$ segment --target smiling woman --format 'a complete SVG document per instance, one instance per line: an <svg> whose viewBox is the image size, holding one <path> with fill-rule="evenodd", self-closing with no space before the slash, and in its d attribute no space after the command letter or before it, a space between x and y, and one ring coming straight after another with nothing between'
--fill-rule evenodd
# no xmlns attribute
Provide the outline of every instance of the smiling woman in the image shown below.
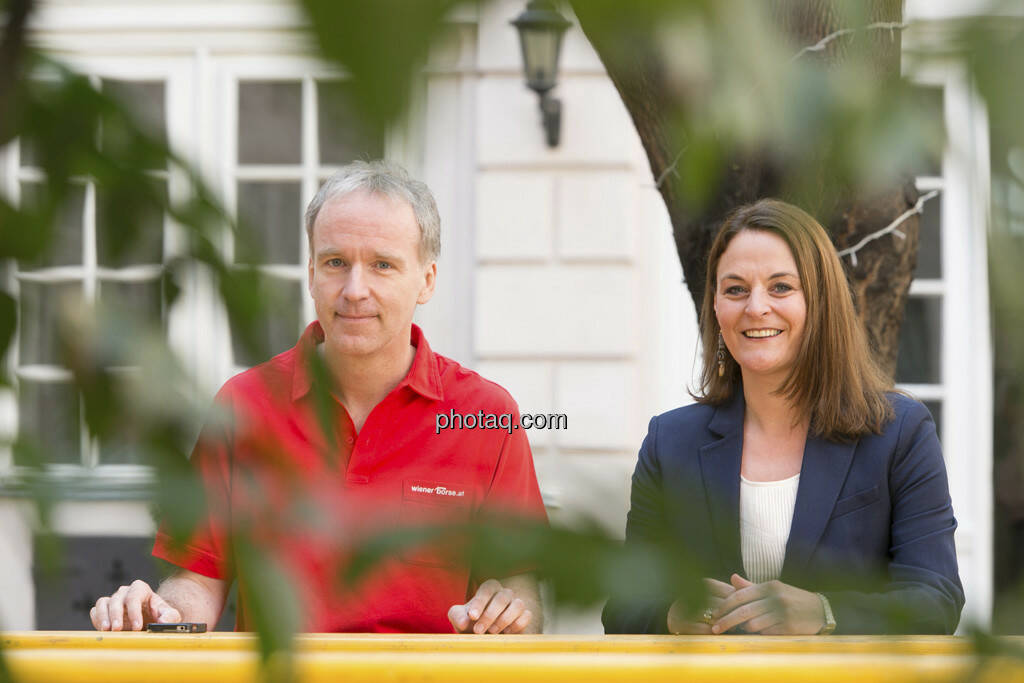
<svg viewBox="0 0 1024 683"><path fill-rule="evenodd" d="M845 633L953 633L964 602L953 541L954 520L943 458L931 416L922 404L899 393L873 360L839 258L823 227L804 211L781 201L766 199L734 211L725 220L710 250L701 319L704 365L697 403L653 418L636 466L626 530L626 546L658 543L687 549L704 575L704 599L674 595L643 602L613 596L602 615L607 632L812 634Z"/></svg>
<svg viewBox="0 0 1024 683"><path fill-rule="evenodd" d="M705 297L701 312L701 335L704 351L704 369L698 401L720 406L743 384L757 379L759 365L739 363L745 351L733 326L736 305L746 302L753 305L737 323L753 330L766 324L752 324L756 315L783 324L800 310L799 330L791 329L784 344L793 354L781 377L783 381L765 387L782 394L812 421L812 430L832 438L849 439L880 430L893 413L885 394L894 384L880 369L872 356L861 321L857 317L846 276L827 233L815 219L797 207L775 200L763 200L735 211L724 221L709 253ZM760 278L760 282L744 285L764 290L745 300L741 294L744 284L734 279L741 275ZM720 335L730 354L722 359L723 372L718 374L716 350Z"/></svg>
<svg viewBox="0 0 1024 683"><path fill-rule="evenodd" d="M722 256L718 266L719 276L714 298L714 308L725 346L745 374L747 382L768 381L778 385L777 377L784 379L795 363L804 328L807 309L796 264L786 242L771 232L747 230L736 236Z"/></svg>

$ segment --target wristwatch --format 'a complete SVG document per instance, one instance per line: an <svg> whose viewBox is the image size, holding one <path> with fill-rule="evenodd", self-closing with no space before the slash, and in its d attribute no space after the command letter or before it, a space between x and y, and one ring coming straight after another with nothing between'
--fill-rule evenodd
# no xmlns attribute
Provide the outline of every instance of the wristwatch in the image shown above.
<svg viewBox="0 0 1024 683"><path fill-rule="evenodd" d="M824 625L818 633L818 635L828 635L833 633L837 626L833 611L829 601L826 596L818 592L817 595L821 601L824 614Z"/></svg>

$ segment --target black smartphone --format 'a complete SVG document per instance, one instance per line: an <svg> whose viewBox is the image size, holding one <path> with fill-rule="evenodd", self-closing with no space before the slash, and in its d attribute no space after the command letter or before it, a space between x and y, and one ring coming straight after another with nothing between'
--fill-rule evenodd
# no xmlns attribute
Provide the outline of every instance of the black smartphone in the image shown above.
<svg viewBox="0 0 1024 683"><path fill-rule="evenodd" d="M181 622L183 623L150 623L148 626L148 631L153 632L192 633L205 633L207 630L207 623Z"/></svg>

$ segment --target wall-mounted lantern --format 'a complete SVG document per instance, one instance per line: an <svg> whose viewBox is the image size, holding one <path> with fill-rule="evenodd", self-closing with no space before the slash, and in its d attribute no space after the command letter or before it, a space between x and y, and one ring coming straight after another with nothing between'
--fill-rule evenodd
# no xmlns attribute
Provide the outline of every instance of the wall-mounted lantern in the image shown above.
<svg viewBox="0 0 1024 683"><path fill-rule="evenodd" d="M571 23L558 12L550 0L530 0L525 10L515 19L510 22L518 30L521 44L527 85L540 96L540 108L548 146L555 147L559 144L561 111L561 102L550 95L550 90L556 85L559 54L564 33Z"/></svg>

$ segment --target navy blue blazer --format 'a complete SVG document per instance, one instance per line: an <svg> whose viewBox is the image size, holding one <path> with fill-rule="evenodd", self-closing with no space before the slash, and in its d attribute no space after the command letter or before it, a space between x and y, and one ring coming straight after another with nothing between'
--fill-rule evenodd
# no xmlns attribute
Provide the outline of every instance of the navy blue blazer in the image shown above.
<svg viewBox="0 0 1024 683"><path fill-rule="evenodd" d="M900 394L889 394L895 415L882 432L848 444L807 436L795 508L780 581L827 595L835 613L838 633L952 633L957 626L964 601L955 552L954 533L956 527L941 449L931 415L921 403ZM640 452L632 483L631 507L627 517L626 543L667 542L690 551L707 575L728 582L731 573L745 574L741 559L738 520L744 401L740 390L729 404L718 407L697 404L683 407L653 418ZM601 615L607 633L667 633L667 612L674 597L640 603L612 596Z"/></svg>

